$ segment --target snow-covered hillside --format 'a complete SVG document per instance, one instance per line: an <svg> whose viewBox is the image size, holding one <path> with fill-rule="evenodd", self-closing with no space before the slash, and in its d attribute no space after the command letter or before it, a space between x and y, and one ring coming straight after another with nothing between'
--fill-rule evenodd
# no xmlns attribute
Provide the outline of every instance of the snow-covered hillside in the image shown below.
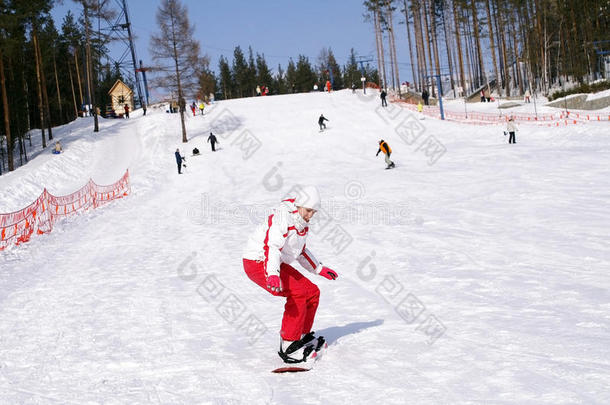
<svg viewBox="0 0 610 405"><path fill-rule="evenodd" d="M0 213L18 210L34 200L46 186L56 196L81 188L91 176L99 184L113 183L129 168L132 194L126 198L56 224L54 231L0 253L0 404L605 404L610 402L610 225L609 126L607 122L555 127L520 125L516 145L508 145L501 126L477 126L420 118L398 106L380 109L378 96L343 91L222 101L206 109L206 116L187 117L188 144L181 144L179 116L151 107L144 118L137 110L129 120L102 120L100 133L93 135L88 117L55 130L66 151L58 157L45 152L11 174L0 176ZM245 276L240 257L247 237L287 193L298 184L316 184L323 196L323 209L314 219L307 246L340 276L335 282L306 274L322 289L315 330L329 338L330 348L312 372L277 375L269 372L278 365L279 329L284 300L267 294ZM397 169L386 171L382 156L375 156L380 138L390 143ZM188 160L185 174L177 175L174 151L179 147ZM212 154L206 140L211 130L219 137L220 150ZM317 119L322 112L329 120L327 132L318 132ZM191 157L193 147L199 148L203 155Z"/></svg>

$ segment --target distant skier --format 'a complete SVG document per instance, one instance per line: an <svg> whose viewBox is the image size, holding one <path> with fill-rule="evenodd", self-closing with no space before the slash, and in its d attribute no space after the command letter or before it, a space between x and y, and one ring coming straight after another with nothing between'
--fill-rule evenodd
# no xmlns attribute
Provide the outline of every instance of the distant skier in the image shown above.
<svg viewBox="0 0 610 405"><path fill-rule="evenodd" d="M526 103L530 103L530 100L531 94L529 90L530 89L526 89L524 95L525 104Z"/></svg>
<svg viewBox="0 0 610 405"><path fill-rule="evenodd" d="M326 129L326 125L325 125L324 121L329 121L328 119L323 116L323 114L321 114L319 118L318 123L320 127L320 131L324 131L322 130Z"/></svg>
<svg viewBox="0 0 610 405"><path fill-rule="evenodd" d="M507 124L507 131L509 135L509 144L512 143L516 143L515 137L515 133L517 130L517 128L513 117L511 116L508 121Z"/></svg>
<svg viewBox="0 0 610 405"><path fill-rule="evenodd" d="M481 90L480 94L481 98L481 102L485 102L487 101L485 93L485 89Z"/></svg>
<svg viewBox="0 0 610 405"><path fill-rule="evenodd" d="M387 93L384 88L383 90L382 88L381 94L380 92L380 96L382 103L382 107L387 107L387 100L386 102Z"/></svg>
<svg viewBox="0 0 610 405"><path fill-rule="evenodd" d="M190 107L194 117L195 115L196 117L196 109L197 109L195 101L193 101Z"/></svg>
<svg viewBox="0 0 610 405"><path fill-rule="evenodd" d="M178 169L178 173L181 174L181 171L184 158L180 153L179 149L177 147L175 154L175 156L177 164Z"/></svg>
<svg viewBox="0 0 610 405"><path fill-rule="evenodd" d="M201 115L205 115L204 114L205 105L203 101L202 100L199 104L199 108L201 113Z"/></svg>
<svg viewBox="0 0 610 405"><path fill-rule="evenodd" d="M261 88L258 84L256 87L256 94L257 96L261 96Z"/></svg>
<svg viewBox="0 0 610 405"><path fill-rule="evenodd" d="M389 169L395 167L395 163L390 160L390 156L392 152L392 151L388 144L383 140L383 139L379 141L379 148L376 155L377 157L381 151L385 154L385 162L387 165L386 169Z"/></svg>
<svg viewBox="0 0 610 405"><path fill-rule="evenodd" d="M320 289L290 264L296 260L304 268L310 272L334 281L339 276L336 272L320 263L306 246L306 242L310 220L320 208L320 196L317 188L312 186L302 187L298 194L283 201L277 209L255 231L249 238L243 254L243 267L248 278L274 296L286 297L286 301L280 333L280 349L278 353L285 363L302 363L313 357L312 354L324 346L325 342L323 336L316 336L312 329L319 301Z"/></svg>
<svg viewBox="0 0 610 405"><path fill-rule="evenodd" d="M211 148L214 153L215 151L215 144L218 143L216 136L211 132L208 138L208 142L211 143Z"/></svg>
<svg viewBox="0 0 610 405"><path fill-rule="evenodd" d="M356 86L353 82L351 85L352 93L355 93L356 87Z"/></svg>
<svg viewBox="0 0 610 405"><path fill-rule="evenodd" d="M200 153L199 149L195 147L192 152L194 156L197 155L201 154Z"/></svg>
<svg viewBox="0 0 610 405"><path fill-rule="evenodd" d="M129 112L130 108L128 104L125 104L124 107L125 117L128 118L129 118Z"/></svg>
<svg viewBox="0 0 610 405"><path fill-rule="evenodd" d="M331 86L331 82L328 80L327 79L326 86L327 92L329 92L330 93L332 89Z"/></svg>

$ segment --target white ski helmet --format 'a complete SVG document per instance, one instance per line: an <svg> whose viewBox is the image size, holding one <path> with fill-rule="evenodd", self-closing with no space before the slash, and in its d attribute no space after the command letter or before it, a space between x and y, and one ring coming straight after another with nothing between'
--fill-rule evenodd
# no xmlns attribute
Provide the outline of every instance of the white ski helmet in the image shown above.
<svg viewBox="0 0 610 405"><path fill-rule="evenodd" d="M321 207L321 198L318 189L314 186L302 186L298 187L295 187L296 191L295 204L298 207L311 208L309 209L319 210Z"/></svg>

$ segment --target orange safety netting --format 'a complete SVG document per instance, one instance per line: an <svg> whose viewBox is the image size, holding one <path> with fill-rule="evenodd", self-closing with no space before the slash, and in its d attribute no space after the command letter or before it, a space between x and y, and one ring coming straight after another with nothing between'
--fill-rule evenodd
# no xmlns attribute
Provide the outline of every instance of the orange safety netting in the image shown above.
<svg viewBox="0 0 610 405"><path fill-rule="evenodd" d="M507 122L509 117L513 117L516 122L548 126L556 126L582 123L588 121L610 121L610 115L590 114L581 112L577 113L566 111L548 114L515 113L503 114L499 114L479 112L466 112L444 111L445 119L458 122L477 125L489 125ZM440 108L437 106L427 106L423 109L422 114L436 118L440 118ZM417 111L416 105L412 102L397 99L391 101L399 104L412 111Z"/></svg>
<svg viewBox="0 0 610 405"><path fill-rule="evenodd" d="M128 195L131 190L129 183L129 174L128 169L118 181L111 185L103 186L98 185L90 179L87 184L76 192L63 196L53 196L45 188L40 196L31 204L25 208L15 212L6 214L0 214L0 251L9 246L27 242L34 233L41 234L52 232L54 222L63 217L92 208L96 208L111 201Z"/></svg>

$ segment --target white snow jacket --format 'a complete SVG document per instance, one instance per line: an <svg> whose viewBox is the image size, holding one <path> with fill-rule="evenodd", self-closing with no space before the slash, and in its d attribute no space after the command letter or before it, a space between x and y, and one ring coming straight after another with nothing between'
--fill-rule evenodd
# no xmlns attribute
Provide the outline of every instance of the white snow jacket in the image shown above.
<svg viewBox="0 0 610 405"><path fill-rule="evenodd" d="M515 123L516 122L508 120L510 121L507 121L507 131L510 132L516 132L517 130L517 128Z"/></svg>
<svg viewBox="0 0 610 405"><path fill-rule="evenodd" d="M293 199L283 201L273 214L269 216L265 222L256 228L255 232L250 236L243 254L243 258L251 260L263 262L266 275L279 275L281 263L289 264L296 260L307 270L315 274L319 274L322 268L321 264L306 247L306 239L309 228L307 222L300 216Z"/></svg>

